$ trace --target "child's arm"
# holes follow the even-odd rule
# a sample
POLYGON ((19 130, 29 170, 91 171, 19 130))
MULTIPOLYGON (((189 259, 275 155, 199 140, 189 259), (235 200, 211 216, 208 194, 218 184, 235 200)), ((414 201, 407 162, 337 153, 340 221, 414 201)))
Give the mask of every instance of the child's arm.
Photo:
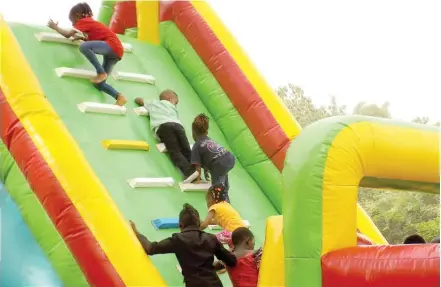
POLYGON ((201 178, 201 166, 199 165, 193 165, 195 166, 195 170, 198 172, 198 176, 195 180, 195 182, 200 182, 201 178))
POLYGON ((215 211, 214 210, 210 210, 207 215, 207 216, 203 222, 201 222, 200 227, 201 230, 203 230, 207 228, 209 224, 210 225, 211 224, 213 220, 215 215, 215 211))
POLYGON ((225 248, 217 239, 216 245, 215 256, 225 264, 226 266, 231 267, 235 267, 237 263, 237 259, 235 255, 231 252, 226 249, 225 248))
POLYGON ((147 237, 138 232, 136 226, 133 221, 130 221, 130 224, 137 237, 143 248, 146 253, 146 254, 151 255, 160 254, 175 253, 175 245, 172 238, 167 238, 159 242, 150 242, 147 238, 147 237))
POLYGON ((201 159, 199 151, 199 147, 198 142, 195 142, 195 143, 192 148, 191 155, 191 163, 195 168, 198 173, 198 177, 194 180, 198 183, 201 179, 201 159))
POLYGON ((144 250, 148 255, 151 248, 151 243, 145 236, 138 232, 138 231, 134 222, 130 220, 130 222, 129 220, 132 229, 136 235, 144 250))
POLYGON ((254 251, 253 255, 254 259, 257 269, 260 269, 260 265, 262 256, 263 250, 262 248, 257 249, 259 250, 254 251))
POLYGON ((48 27, 56 31, 60 34, 67 38, 69 38, 73 36, 77 33, 76 31, 72 29, 73 30, 65 30, 61 28, 58 26, 58 22, 54 22, 51 18, 48 22, 48 27))

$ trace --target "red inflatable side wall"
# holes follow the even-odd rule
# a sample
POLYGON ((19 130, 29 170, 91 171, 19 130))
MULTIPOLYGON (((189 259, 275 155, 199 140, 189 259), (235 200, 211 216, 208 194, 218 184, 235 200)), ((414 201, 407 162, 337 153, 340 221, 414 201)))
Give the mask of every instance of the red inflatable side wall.
POLYGON ((126 29, 131 28, 137 27, 136 1, 122 1, 114 5, 114 10, 109 26, 110 30, 118 34, 124 34, 126 29))
POLYGON ((440 287, 440 261, 439 244, 420 244, 418 245, 365 246, 353 247, 334 251, 327 254, 322 257, 322 281, 323 287, 440 287))

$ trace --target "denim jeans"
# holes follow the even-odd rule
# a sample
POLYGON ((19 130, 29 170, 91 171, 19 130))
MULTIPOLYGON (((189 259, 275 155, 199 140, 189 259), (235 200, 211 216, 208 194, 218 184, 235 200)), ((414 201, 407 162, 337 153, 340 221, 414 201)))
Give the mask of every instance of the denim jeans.
MULTIPOLYGON (((88 59, 91 64, 95 67, 97 74, 107 73, 109 77, 115 65, 120 59, 116 55, 112 49, 106 42, 102 41, 86 41, 80 45, 79 51, 88 59), (98 60, 96 54, 103 55, 103 63, 101 64, 98 60)), ((97 89, 106 93, 116 99, 119 94, 115 89, 104 81, 94 85, 97 89)))
POLYGON ((223 184, 225 188, 224 190, 225 196, 227 202, 231 202, 230 201, 228 193, 230 187, 229 185, 228 172, 234 167, 235 163, 235 157, 229 152, 223 156, 213 164, 212 169, 210 170, 212 182, 212 185, 219 184, 223 184))

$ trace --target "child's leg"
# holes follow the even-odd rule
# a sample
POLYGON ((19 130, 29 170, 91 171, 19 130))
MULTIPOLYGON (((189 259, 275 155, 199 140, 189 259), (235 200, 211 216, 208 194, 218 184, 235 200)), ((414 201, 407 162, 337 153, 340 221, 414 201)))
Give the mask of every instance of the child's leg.
POLYGON ((224 193, 225 191, 226 202, 230 203, 229 194, 228 195, 229 187, 229 183, 228 174, 226 174, 225 177, 225 189, 224 193))
POLYGON ((180 148, 181 151, 184 157, 185 157, 190 164, 191 161, 191 151, 189 142, 185 132, 185 130, 182 126, 182 128, 175 129, 175 131, 180 148))
POLYGON ((165 123, 160 126, 157 131, 157 135, 164 144, 170 155, 170 158, 174 165, 187 177, 191 175, 195 171, 193 166, 190 163, 184 156, 181 151, 181 150, 177 135, 177 130, 184 130, 181 124, 176 123, 168 122, 170 123, 165 123))
POLYGON ((107 76, 103 66, 100 64, 96 55, 97 54, 105 56, 112 56, 116 57, 116 56, 110 46, 106 42, 102 41, 86 41, 80 45, 79 51, 85 56, 94 67, 97 73, 97 77, 91 80, 95 83, 98 83, 105 80, 107 76))
MULTIPOLYGON (((117 100, 116 104, 121 106, 125 104, 127 100, 126 99, 126 98, 113 88, 113 87, 106 83, 106 80, 105 80, 97 84, 94 84, 99 90, 104 92, 111 96, 117 100)), ((119 60, 118 58, 104 56, 103 65, 104 72, 108 74, 107 75, 111 74, 113 68, 119 60)))

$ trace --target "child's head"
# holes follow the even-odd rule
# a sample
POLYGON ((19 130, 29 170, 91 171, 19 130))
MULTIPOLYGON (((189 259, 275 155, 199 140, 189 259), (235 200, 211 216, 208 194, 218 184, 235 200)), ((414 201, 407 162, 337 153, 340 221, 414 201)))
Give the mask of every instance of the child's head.
POLYGON ((424 244, 426 243, 425 239, 421 236, 417 234, 413 234, 405 238, 403 244, 424 244))
POLYGON ((240 248, 244 248, 248 250, 253 250, 255 246, 255 242, 253 233, 247 228, 245 227, 239 227, 233 231, 231 239, 235 249, 240 248))
POLYGON ((74 24, 79 20, 86 17, 93 17, 93 15, 92 11, 90 7, 87 3, 83 2, 84 3, 79 3, 72 7, 69 14, 69 20, 74 24))
POLYGON ((209 118, 204 114, 202 113, 195 117, 195 118, 192 124, 192 132, 193 138, 195 141, 200 137, 208 134, 209 124, 209 118))
POLYGON ((206 196, 207 208, 211 207, 212 205, 226 200, 226 196, 224 190, 225 192, 225 186, 224 188, 223 184, 214 184, 209 188, 207 193, 206 196))
POLYGON ((168 89, 161 92, 159 98, 161 100, 165 100, 170 102, 175 105, 179 104, 178 103, 178 97, 176 93, 173 91, 168 89))
POLYGON ((199 228, 200 224, 200 219, 198 211, 192 206, 191 205, 187 203, 183 205, 183 209, 181 211, 179 215, 179 225, 181 230, 191 226, 194 226, 199 228))

